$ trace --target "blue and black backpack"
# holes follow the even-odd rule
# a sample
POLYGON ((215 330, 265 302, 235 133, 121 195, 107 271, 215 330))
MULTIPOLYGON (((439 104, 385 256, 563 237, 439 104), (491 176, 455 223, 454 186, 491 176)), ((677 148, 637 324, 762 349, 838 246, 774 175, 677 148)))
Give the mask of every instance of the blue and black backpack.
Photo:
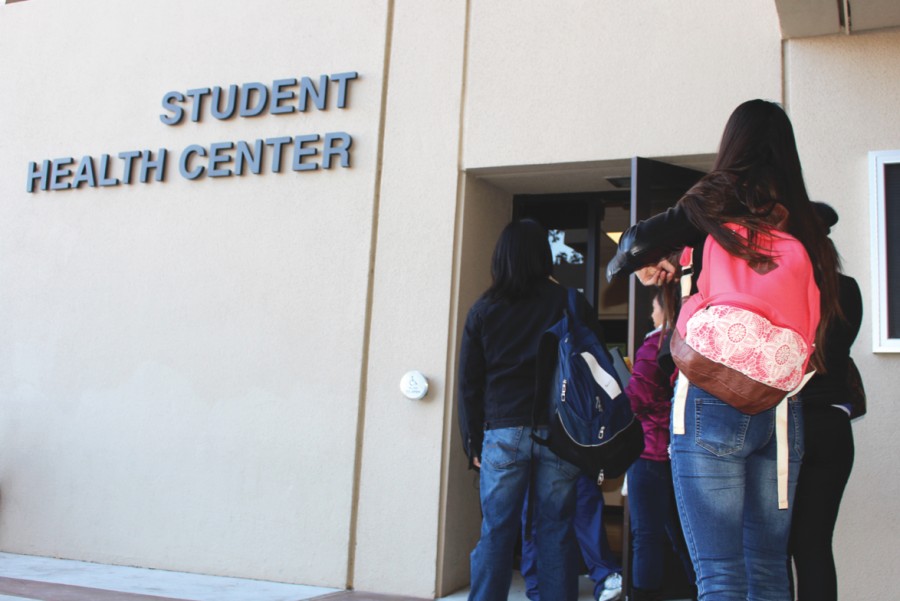
POLYGON ((622 384, 618 378, 609 352, 595 331, 579 319, 576 303, 578 292, 569 288, 567 308, 562 318, 542 335, 538 350, 534 424, 550 423, 548 438, 532 435, 535 441, 548 447, 561 458, 577 466, 600 485, 605 478, 616 478, 623 474, 644 450, 643 428, 633 414, 622 384), (549 421, 540 414, 549 408, 549 421))

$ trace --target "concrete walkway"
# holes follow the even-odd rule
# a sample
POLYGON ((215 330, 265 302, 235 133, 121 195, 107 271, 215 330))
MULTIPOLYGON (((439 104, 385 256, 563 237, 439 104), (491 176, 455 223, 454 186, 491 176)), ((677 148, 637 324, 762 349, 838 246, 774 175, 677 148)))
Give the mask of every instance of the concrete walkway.
MULTIPOLYGON (((336 589, 233 578, 198 575, 150 569, 106 565, 77 561, 0 553, 0 601, 286 601, 422 601, 408 597, 390 596, 344 591, 336 589)), ((508 601, 527 601, 522 580, 516 575, 508 601)), ((592 583, 582 576, 580 601, 592 601, 592 583)), ((463 590, 443 599, 446 601, 466 601, 467 591, 463 590)))

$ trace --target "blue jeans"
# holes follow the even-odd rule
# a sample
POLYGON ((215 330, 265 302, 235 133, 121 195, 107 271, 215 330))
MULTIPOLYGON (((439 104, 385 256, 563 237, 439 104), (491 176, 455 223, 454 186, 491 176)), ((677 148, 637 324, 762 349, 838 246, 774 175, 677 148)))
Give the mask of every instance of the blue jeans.
POLYGON ((664 581, 666 549, 671 546, 683 563, 688 582, 694 583, 694 573, 684 540, 675 505, 675 500, 670 462, 639 458, 628 470, 627 478, 633 558, 631 576, 634 587, 646 590, 662 589, 664 581))
MULTIPOLYGON (((481 459, 480 485, 482 514, 481 538, 471 555, 471 582, 470 601, 506 601, 513 572, 513 557, 519 533, 521 513, 529 485, 533 486, 534 515, 538 553, 538 567, 541 575, 539 590, 543 600, 576 601, 578 594, 577 559, 572 521, 575 507, 575 482, 579 472, 577 467, 560 459, 547 448, 531 441, 529 426, 486 430, 481 459)), ((538 428, 538 434, 546 436, 546 428, 538 428)))
MULTIPOLYGON (((590 577, 595 584, 594 589, 596 599, 604 588, 604 581, 609 574, 621 572, 621 567, 609 547, 603 522, 604 501, 602 491, 591 478, 582 474, 578 478, 576 484, 576 505, 574 519, 575 536, 590 577)), ((532 601, 540 601, 539 583, 541 575, 538 574, 536 543, 536 533, 532 522, 532 537, 526 536, 525 528, 527 509, 527 501, 523 511, 523 532, 522 555, 520 569, 526 584, 526 596, 532 601)))
POLYGON ((787 549, 794 495, 803 451, 802 413, 799 401, 790 400, 788 412, 789 509, 778 509, 775 422, 775 408, 753 416, 742 413, 694 385, 689 386, 685 412, 685 435, 672 435, 671 450, 675 492, 685 537, 696 573, 699 599, 719 601, 790 601, 787 567, 787 549))

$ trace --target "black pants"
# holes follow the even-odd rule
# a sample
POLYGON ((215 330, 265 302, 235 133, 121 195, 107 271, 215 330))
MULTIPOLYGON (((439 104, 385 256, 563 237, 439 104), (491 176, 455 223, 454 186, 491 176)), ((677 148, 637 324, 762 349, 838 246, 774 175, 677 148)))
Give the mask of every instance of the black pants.
POLYGON ((851 472, 854 458, 854 441, 849 416, 843 410, 830 406, 820 407, 808 407, 804 409, 805 450, 797 488, 791 528, 790 549, 797 575, 796 587, 799 601, 837 601, 837 580, 832 547, 832 538, 842 496, 851 472))

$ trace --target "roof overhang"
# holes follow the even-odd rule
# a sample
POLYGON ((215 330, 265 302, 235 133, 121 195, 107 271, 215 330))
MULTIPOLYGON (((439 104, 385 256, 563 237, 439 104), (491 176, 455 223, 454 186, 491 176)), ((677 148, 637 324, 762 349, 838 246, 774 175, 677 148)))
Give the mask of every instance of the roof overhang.
POLYGON ((842 33, 849 34, 874 30, 900 27, 900 1, 896 0, 775 0, 780 22, 783 39, 809 37, 842 33))

